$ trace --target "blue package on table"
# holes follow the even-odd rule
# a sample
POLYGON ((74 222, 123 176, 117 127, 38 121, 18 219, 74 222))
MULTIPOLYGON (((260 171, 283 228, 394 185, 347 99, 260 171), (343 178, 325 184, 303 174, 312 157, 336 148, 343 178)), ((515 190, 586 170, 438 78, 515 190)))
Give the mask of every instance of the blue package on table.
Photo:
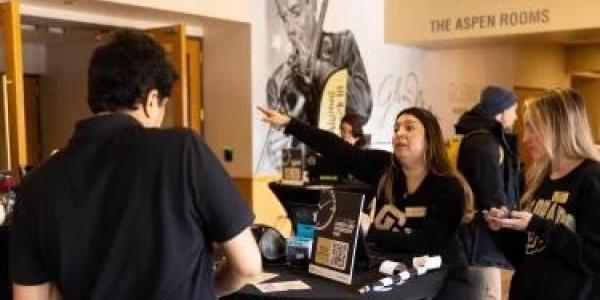
POLYGON ((312 224, 298 223, 296 229, 296 237, 301 238, 312 239, 310 240, 314 239, 314 224, 312 224))
POLYGON ((295 236, 287 239, 286 244, 286 262, 292 265, 296 265, 307 266, 309 260, 311 256, 313 239, 305 238, 295 236))

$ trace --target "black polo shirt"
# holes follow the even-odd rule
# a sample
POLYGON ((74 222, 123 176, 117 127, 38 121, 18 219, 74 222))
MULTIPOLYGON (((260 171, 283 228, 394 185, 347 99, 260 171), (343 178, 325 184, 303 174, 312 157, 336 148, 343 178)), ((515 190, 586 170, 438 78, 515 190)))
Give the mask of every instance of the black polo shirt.
POLYGON ((216 299, 213 283, 213 259, 211 242, 224 242, 234 237, 252 222, 254 217, 242 200, 231 180, 216 158, 199 136, 186 129, 146 129, 130 116, 115 114, 89 118, 78 123, 73 136, 66 147, 39 167, 24 180, 15 212, 14 225, 12 229, 10 262, 11 278, 16 283, 30 285, 52 282, 56 283, 65 299, 216 299))

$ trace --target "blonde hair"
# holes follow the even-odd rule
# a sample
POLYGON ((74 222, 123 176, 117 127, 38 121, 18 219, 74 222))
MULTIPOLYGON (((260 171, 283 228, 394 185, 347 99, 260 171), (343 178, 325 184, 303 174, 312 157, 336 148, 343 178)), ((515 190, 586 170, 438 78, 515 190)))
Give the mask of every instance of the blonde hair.
MULTIPOLYGON (((428 172, 439 175, 457 179, 463 188, 464 194, 464 203, 463 222, 467 222, 471 220, 474 214, 474 204, 473 195, 470 187, 465 179, 456 169, 451 166, 443 139, 439 123, 433 114, 424 108, 412 107, 403 110, 397 115, 396 120, 403 114, 408 114, 414 116, 421 122, 425 129, 426 148, 424 154, 428 172)), ((403 171, 397 165, 395 157, 392 153, 390 165, 384 172, 378 184, 376 198, 384 198, 388 203, 393 203, 393 182, 400 180, 398 173, 403 171)))
POLYGON ((543 145, 546 155, 534 161, 527 173, 527 190, 522 199, 522 204, 526 205, 531 199, 534 193, 539 187, 544 178, 549 175, 552 159, 557 155, 563 155, 568 158, 575 159, 583 159, 600 160, 599 153, 593 141, 586 111, 582 97, 572 89, 556 89, 546 91, 538 98, 526 103, 524 116, 528 121, 534 134, 538 136, 543 145))

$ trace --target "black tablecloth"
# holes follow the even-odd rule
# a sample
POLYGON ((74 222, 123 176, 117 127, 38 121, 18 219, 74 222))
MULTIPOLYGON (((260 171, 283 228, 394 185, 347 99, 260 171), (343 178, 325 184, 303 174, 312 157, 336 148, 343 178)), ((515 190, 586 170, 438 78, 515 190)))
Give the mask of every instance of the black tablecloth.
POLYGON ((8 271, 8 254, 9 236, 10 232, 7 227, 0 226, 0 300, 7 300, 12 299, 12 293, 11 284, 9 280, 8 271))
POLYGON ((308 273, 308 271, 295 269, 283 266, 266 266, 263 271, 280 274, 279 276, 265 282, 275 282, 293 280, 301 280, 312 288, 308 290, 290 291, 267 293, 262 293, 254 286, 248 285, 236 293, 220 299, 228 300, 251 299, 268 299, 272 300, 281 299, 294 299, 298 300, 303 299, 309 300, 342 299, 370 299, 393 300, 408 300, 427 299, 435 296, 445 283, 447 272, 446 268, 430 272, 422 276, 410 279, 402 285, 393 287, 392 291, 382 292, 373 292, 362 295, 357 292, 359 287, 383 277, 377 270, 357 274, 354 278, 352 285, 347 285, 308 273))

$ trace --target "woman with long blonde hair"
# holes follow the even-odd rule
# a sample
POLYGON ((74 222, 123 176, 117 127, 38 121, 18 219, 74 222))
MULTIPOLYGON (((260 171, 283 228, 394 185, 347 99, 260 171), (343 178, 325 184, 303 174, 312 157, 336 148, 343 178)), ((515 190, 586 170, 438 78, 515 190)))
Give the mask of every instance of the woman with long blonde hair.
POLYGON ((541 97, 527 104, 524 116, 524 128, 523 145, 535 161, 528 171, 528 189, 522 198, 522 211, 510 211, 505 208, 494 208, 484 214, 491 229, 495 230, 506 229, 504 249, 515 268, 510 291, 510 300, 559 299, 600 299, 600 169, 599 154, 594 145, 582 96, 569 89, 558 89, 545 92, 541 97))
POLYGON ((314 128, 271 109, 258 108, 263 114, 263 121, 276 126, 285 127, 285 133, 293 135, 330 160, 343 171, 350 173, 376 190, 376 202, 374 206, 374 218, 363 215, 361 226, 366 233, 367 240, 388 253, 393 252, 416 255, 433 255, 440 254, 449 268, 449 275, 446 285, 435 299, 456 299, 466 300, 473 299, 471 283, 466 271, 467 262, 459 243, 457 236, 458 227, 470 212, 467 208, 472 208, 472 200, 468 186, 464 180, 450 165, 437 118, 428 110, 412 106, 400 112, 395 119, 392 141, 393 153, 386 151, 353 147, 335 134, 314 128))

